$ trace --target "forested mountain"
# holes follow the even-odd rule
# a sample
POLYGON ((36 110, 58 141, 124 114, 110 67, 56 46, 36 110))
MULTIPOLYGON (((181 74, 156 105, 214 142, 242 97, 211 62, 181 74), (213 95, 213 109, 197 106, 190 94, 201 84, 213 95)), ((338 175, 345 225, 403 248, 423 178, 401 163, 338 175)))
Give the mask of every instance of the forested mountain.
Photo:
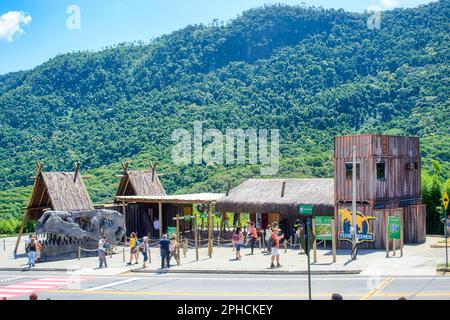
POLYGON ((205 127, 216 128, 224 132, 226 128, 280 128, 281 162, 279 176, 333 176, 332 149, 334 135, 354 133, 384 133, 413 135, 421 137, 421 149, 425 168, 431 168, 431 159, 441 162, 440 175, 448 179, 450 171, 449 68, 449 32, 450 0, 441 1, 411 9, 398 9, 381 13, 381 29, 369 29, 366 22, 369 14, 282 5, 266 6, 250 10, 224 25, 194 25, 156 39, 146 44, 123 44, 97 52, 79 52, 60 55, 31 70, 0 76, 0 191, 0 213, 19 212, 30 184, 38 160, 43 162, 46 170, 72 170, 75 161, 80 161, 83 169, 94 177, 87 182, 94 201, 110 201, 118 181, 113 176, 120 171, 119 160, 131 160, 131 167, 136 169, 148 166, 150 161, 159 160, 159 171, 166 173, 162 179, 169 193, 193 190, 224 190, 227 178, 235 182, 260 173, 256 166, 177 166, 170 162, 171 134, 176 127, 192 130, 193 120, 205 120, 205 127))

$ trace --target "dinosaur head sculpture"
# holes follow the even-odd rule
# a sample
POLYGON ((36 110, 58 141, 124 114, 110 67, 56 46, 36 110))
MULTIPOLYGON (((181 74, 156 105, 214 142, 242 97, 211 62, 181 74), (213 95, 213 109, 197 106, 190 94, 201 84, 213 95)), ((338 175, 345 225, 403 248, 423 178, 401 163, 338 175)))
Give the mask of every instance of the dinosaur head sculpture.
POLYGON ((89 250, 93 250, 97 248, 98 239, 104 235, 109 243, 114 246, 121 240, 126 231, 124 221, 122 214, 116 211, 103 209, 98 210, 80 211, 46 211, 39 220, 36 227, 36 232, 43 245, 41 256, 42 260, 54 260, 75 257, 78 251, 78 247, 89 250))

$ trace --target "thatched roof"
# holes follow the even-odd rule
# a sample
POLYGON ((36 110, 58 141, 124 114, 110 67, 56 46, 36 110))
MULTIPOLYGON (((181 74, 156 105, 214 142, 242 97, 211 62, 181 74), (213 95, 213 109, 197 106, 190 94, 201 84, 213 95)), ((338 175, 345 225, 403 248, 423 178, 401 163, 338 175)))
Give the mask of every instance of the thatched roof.
POLYGON ((161 196, 166 195, 164 188, 161 183, 157 173, 153 169, 148 171, 125 171, 120 181, 116 196, 130 196, 134 195, 138 196, 161 196))
POLYGON ((30 219, 38 219, 45 209, 49 209, 61 211, 69 211, 92 210, 93 206, 80 172, 44 172, 43 172, 40 166, 36 175, 31 197, 27 209, 28 215, 30 219))
POLYGON ((173 195, 151 196, 117 196, 116 201, 132 202, 149 203, 175 203, 190 204, 211 203, 224 196, 224 194, 220 193, 198 193, 194 194, 187 194, 173 195))
POLYGON ((333 214, 334 210, 334 179, 249 179, 230 191, 228 195, 217 200, 216 205, 216 210, 223 212, 262 213, 298 214, 298 208, 300 204, 313 204, 313 214, 321 215, 324 214, 333 214), (284 193, 282 197, 283 189, 284 183, 284 193))

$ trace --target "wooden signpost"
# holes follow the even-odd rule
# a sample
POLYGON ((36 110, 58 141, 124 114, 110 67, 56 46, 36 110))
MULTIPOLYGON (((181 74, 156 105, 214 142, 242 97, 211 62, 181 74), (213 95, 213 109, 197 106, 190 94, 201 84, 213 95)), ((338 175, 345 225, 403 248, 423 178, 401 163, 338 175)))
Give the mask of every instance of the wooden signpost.
POLYGON ((442 200, 444 208, 444 231, 445 235, 446 261, 446 268, 448 268, 448 231, 449 225, 447 211, 448 205, 450 200, 447 192, 444 192, 444 194, 442 200))
MULTIPOLYGON (((197 219, 195 215, 189 216, 191 215, 182 216, 181 218, 179 214, 178 214, 172 219, 177 221, 176 222, 176 230, 177 242, 181 243, 179 242, 180 236, 180 227, 179 220, 189 219, 193 219, 195 244, 196 258, 196 260, 199 260, 198 243, 197 219)), ((185 239, 184 254, 186 256, 185 252, 187 251, 187 239, 185 239)), ((179 251, 179 246, 178 249, 178 257, 180 252, 179 251)))
POLYGON ((329 216, 316 216, 313 220, 312 230, 314 235, 313 250, 313 259, 314 263, 317 262, 317 240, 327 241, 331 241, 332 247, 333 263, 337 262, 336 261, 336 236, 335 223, 333 218, 329 216))
POLYGON ((396 240, 400 240, 400 256, 403 257, 403 212, 401 216, 389 216, 386 211, 386 231, 385 235, 386 249, 386 257, 389 257, 389 243, 392 238, 393 245, 393 256, 396 256, 396 240))

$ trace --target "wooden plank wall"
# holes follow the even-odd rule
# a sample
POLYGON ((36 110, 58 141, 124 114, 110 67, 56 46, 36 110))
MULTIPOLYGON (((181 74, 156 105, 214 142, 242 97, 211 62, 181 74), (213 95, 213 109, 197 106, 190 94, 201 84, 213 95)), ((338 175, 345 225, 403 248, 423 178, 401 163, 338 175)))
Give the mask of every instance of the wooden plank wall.
POLYGON ((356 146, 356 154, 357 160, 360 164, 360 178, 357 183, 357 202, 383 202, 394 199, 398 202, 400 198, 419 198, 421 186, 420 175, 420 152, 419 139, 415 137, 392 136, 376 135, 357 135, 355 136, 339 136, 335 138, 334 162, 335 164, 335 201, 351 201, 352 193, 352 183, 351 179, 346 179, 345 168, 345 162, 352 162, 352 145, 356 146), (377 180, 376 175, 376 161, 385 161, 385 180, 377 180), (418 164, 418 169, 406 170, 406 163, 418 164))
POLYGON ((335 147, 334 151, 335 165, 335 201, 351 201, 352 197, 352 179, 346 179, 345 162, 352 162, 352 146, 356 145, 357 148, 356 153, 357 160, 360 164, 360 179, 357 180, 357 201, 361 202, 373 200, 374 196, 373 183, 372 184, 373 178, 372 161, 371 156, 372 152, 371 135, 359 135, 355 136, 343 136, 335 138, 335 147))
POLYGON ((404 220, 405 230, 405 243, 424 243, 426 240, 426 205, 414 205, 405 207, 405 216, 404 220))
MULTIPOLYGON (((403 208, 394 208, 396 209, 373 210, 373 216, 377 219, 374 225, 374 231, 376 235, 375 248, 380 249, 384 249, 386 244, 386 238, 385 236, 387 219, 386 212, 388 216, 396 216, 401 217, 403 213, 403 208)), ((400 247, 400 241, 396 241, 396 248, 399 249, 400 247)), ((390 249, 392 249, 392 240, 390 243, 390 249)))

